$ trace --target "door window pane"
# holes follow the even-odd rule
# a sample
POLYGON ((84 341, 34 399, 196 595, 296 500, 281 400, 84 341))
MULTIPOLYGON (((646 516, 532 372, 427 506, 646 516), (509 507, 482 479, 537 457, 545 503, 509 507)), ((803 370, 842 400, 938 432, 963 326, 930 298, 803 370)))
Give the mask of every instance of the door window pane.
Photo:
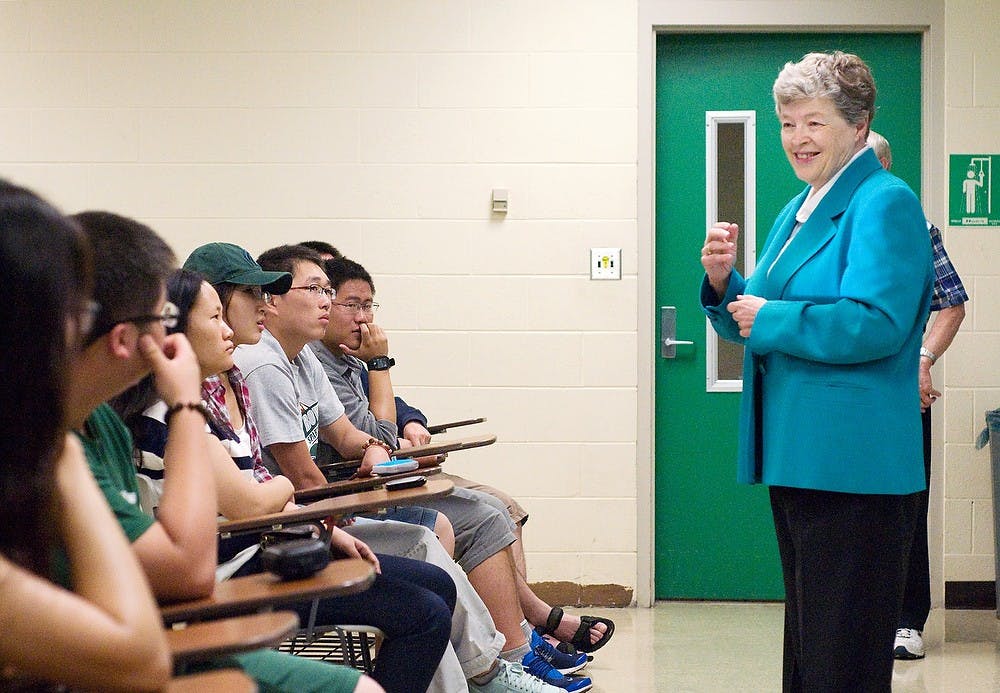
MULTIPOLYGON (((740 228, 739 250, 735 265, 737 270, 745 277, 752 271, 755 257, 754 174, 755 112, 748 111, 712 112, 706 113, 706 181, 708 181, 706 201, 707 221, 706 228, 720 220, 737 223, 740 228)), ((706 383, 708 391, 737 391, 742 389, 743 346, 719 338, 707 324, 706 383)))

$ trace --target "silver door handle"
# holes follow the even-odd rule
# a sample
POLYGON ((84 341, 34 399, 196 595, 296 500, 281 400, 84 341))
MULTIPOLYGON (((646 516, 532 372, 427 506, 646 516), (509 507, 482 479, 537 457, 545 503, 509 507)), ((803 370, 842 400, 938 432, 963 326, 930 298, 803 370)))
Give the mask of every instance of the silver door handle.
POLYGON ((660 332, 661 340, 661 358, 672 359, 676 357, 676 345, 691 345, 695 342, 675 339, 676 333, 676 307, 672 306, 661 306, 661 328, 660 332))

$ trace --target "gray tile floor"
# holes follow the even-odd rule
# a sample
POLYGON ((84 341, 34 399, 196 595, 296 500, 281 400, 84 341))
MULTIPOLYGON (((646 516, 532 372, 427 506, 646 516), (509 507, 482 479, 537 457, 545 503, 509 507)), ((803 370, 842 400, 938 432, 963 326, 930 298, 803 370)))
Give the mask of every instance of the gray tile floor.
MULTIPOLYGON (((659 602, 653 609, 581 609, 572 611, 606 616, 616 621, 616 633, 612 642, 600 650, 586 670, 595 682, 593 693, 713 693, 736 691, 743 693, 772 693, 780 690, 781 662, 781 639, 783 608, 780 604, 659 602)), ((925 660, 912 662, 896 662, 893 683, 893 693, 1000 693, 1000 651, 995 643, 944 643, 932 636, 925 660)))

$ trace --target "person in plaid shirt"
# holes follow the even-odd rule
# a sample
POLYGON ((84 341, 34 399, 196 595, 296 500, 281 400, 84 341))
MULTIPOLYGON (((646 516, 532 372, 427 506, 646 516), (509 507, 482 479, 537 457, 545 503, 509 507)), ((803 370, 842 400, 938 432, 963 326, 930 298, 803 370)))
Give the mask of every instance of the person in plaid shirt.
MULTIPOLYGON (((965 315, 965 304, 969 299, 961 280, 945 250, 940 230, 928 220, 927 224, 932 246, 935 277, 930 311, 938 313, 925 333, 919 359, 919 382, 922 416, 924 465, 928 488, 921 495, 906 580, 901 617, 894 645, 895 659, 922 659, 925 655, 922 633, 930 608, 930 587, 927 530, 927 518, 931 463, 931 405, 942 395, 933 385, 931 367, 951 344, 965 315)), ((890 145, 884 137, 872 130, 868 140, 885 169, 889 171, 892 161, 890 145)))
MULTIPOLYGON (((259 484, 273 479, 272 475, 263 464, 260 452, 259 435, 252 418, 247 416, 250 405, 249 392, 239 368, 234 365, 225 375, 243 421, 249 441, 249 457, 252 464, 253 477, 259 484)), ((223 437, 237 442, 239 438, 233 425, 226 402, 227 390, 220 375, 214 375, 205 379, 202 384, 202 398, 220 430, 223 437)))

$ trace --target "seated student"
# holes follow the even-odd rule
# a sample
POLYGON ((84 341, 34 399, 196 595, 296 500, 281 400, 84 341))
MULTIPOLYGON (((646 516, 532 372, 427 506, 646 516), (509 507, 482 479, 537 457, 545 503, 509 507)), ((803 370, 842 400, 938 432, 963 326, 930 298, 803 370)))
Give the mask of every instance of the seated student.
MULTIPOLYGON (((330 443, 341 455, 358 457, 357 441, 365 441, 361 447, 391 449, 389 445, 356 429, 348 420, 319 362, 305 344, 323 336, 329 321, 332 293, 318 255, 306 247, 286 245, 267 251, 257 261, 265 270, 290 272, 294 283, 288 295, 274 297, 266 307, 265 330, 259 344, 239 349, 234 358, 244 374, 254 402, 256 419, 266 458, 294 479, 306 479, 320 472, 313 458, 320 437, 330 443), (353 432, 349 435, 336 433, 337 426, 353 432)), ((426 502, 426 506, 446 514, 455 528, 457 560, 489 610, 497 629, 505 636, 507 648, 500 655, 549 683, 572 691, 586 691, 593 685, 588 678, 569 679, 532 651, 529 644, 531 631, 518 605, 512 560, 508 546, 515 540, 505 508, 491 496, 457 488, 448 496, 426 502)), ((372 467, 363 462, 358 475, 369 475, 372 467)))
MULTIPOLYGON (((467 679, 492 678, 488 687, 476 690, 504 691, 527 690, 542 684, 541 691, 551 689, 530 676, 518 665, 497 659, 504 642, 503 636, 497 632, 488 611, 462 571, 445 551, 435 536, 422 526, 395 522, 376 522, 359 519, 345 531, 365 541, 379 552, 425 560, 446 570, 454 581, 457 593, 451 636, 452 649, 446 652, 429 691, 463 691, 468 689, 467 679)), ((233 340, 237 345, 258 343, 263 331, 265 309, 271 294, 260 290, 271 288, 276 276, 291 277, 285 272, 264 272, 243 248, 225 243, 209 243, 196 249, 185 262, 185 268, 197 271, 209 280, 218 293, 223 307, 223 316, 234 332, 233 340)), ((262 467, 259 437, 251 411, 249 393, 238 367, 234 366, 223 374, 207 378, 203 383, 203 396, 217 422, 229 421, 225 428, 229 437, 235 440, 235 427, 244 427, 250 442, 249 453, 253 458, 255 474, 258 478, 269 478, 270 474, 262 467)), ((284 293, 290 281, 274 293, 284 293)))
MULTIPOLYGON (((351 421, 360 429, 394 446, 423 445, 431 441, 426 416, 393 393, 387 369, 376 372, 374 391, 371 387, 371 371, 358 361, 367 363, 374 356, 388 356, 388 341, 383 330, 374 323, 374 283, 369 273, 360 265, 346 258, 331 244, 321 241, 308 241, 300 244, 321 254, 333 288, 340 298, 336 303, 350 302, 360 307, 352 312, 332 313, 325 339, 310 344, 323 366, 351 421), (361 311, 360 306, 373 306, 371 311, 361 311)), ((560 607, 552 607, 536 596, 527 583, 521 530, 527 519, 527 512, 508 494, 498 489, 451 474, 444 474, 458 486, 490 494, 504 504, 512 519, 517 540, 512 546, 520 604, 529 622, 555 642, 564 642, 558 649, 567 654, 596 651, 609 641, 614 631, 614 622, 604 617, 566 615, 560 607)))
MULTIPOLYGON (((317 624, 365 624, 374 626, 386 633, 372 676, 388 693, 427 690, 449 639, 456 586, 444 571, 430 564, 389 555, 375 555, 366 544, 333 526, 331 544, 334 554, 369 559, 379 572, 371 588, 354 595, 324 599, 317 604, 317 624)), ((167 281, 167 300, 177 308, 176 325, 166 331, 170 334, 181 332, 187 337, 201 367, 201 379, 227 373, 233 366, 234 332, 223 319, 223 307, 216 290, 197 273, 184 269, 175 271, 167 281)), ((253 492, 287 479, 280 477, 260 483, 252 478, 252 462, 248 456, 239 456, 247 474, 242 473, 219 439, 237 443, 222 431, 221 423, 209 417, 208 449, 213 466, 219 468, 216 477, 220 512, 229 519, 246 516, 243 498, 253 498, 253 492)), ((164 414, 167 405, 158 398, 148 378, 127 392, 130 410, 118 412, 130 429, 138 449, 162 458, 168 435, 164 414)), ((263 571, 255 535, 247 535, 219 542, 221 561, 240 560, 237 575, 263 571)), ((273 497, 270 507, 260 508, 265 513, 280 512, 293 497, 289 483, 286 492, 273 497)), ((304 624, 310 617, 313 603, 307 602, 293 606, 304 624)))
MULTIPOLYGON (((151 229, 135 221, 105 212, 86 212, 73 216, 90 241, 94 256, 94 298, 100 305, 92 332, 69 368, 68 420, 82 443, 91 471, 129 539, 155 595, 163 601, 204 597, 214 591, 216 560, 216 491, 211 466, 206 463, 207 443, 198 364, 187 339, 179 334, 167 336, 164 329, 176 320, 176 308, 165 300, 164 281, 175 263, 172 251, 151 229), (132 442, 128 430, 105 402, 149 373, 154 373, 157 392, 169 404, 165 417, 171 428, 164 455, 165 478, 157 518, 145 514, 137 506, 138 488, 132 458, 132 442)), ((219 665, 237 665, 269 691, 382 691, 379 685, 358 671, 268 650, 261 650, 229 658, 219 665)))
MULTIPOLYGON (((410 440, 396 438, 398 413, 396 403, 406 404, 394 396, 388 369, 366 368, 366 364, 378 364, 378 357, 386 358, 389 353, 388 339, 381 327, 374 323, 374 283, 369 273, 360 264, 340 256, 325 262, 325 270, 338 297, 323 339, 310 344, 353 423, 362 430, 394 446, 410 446, 410 440)), ((530 623, 563 636, 582 651, 589 652, 603 646, 613 631, 613 624, 609 619, 563 615, 561 609, 551 607, 535 595, 519 570, 517 576, 519 601, 530 623)), ((506 506, 519 530, 527 516, 514 499, 495 489, 452 475, 444 475, 464 487, 483 491, 498 497, 506 506)), ((586 665, 586 657, 578 654, 575 659, 558 651, 550 654, 557 658, 559 669, 586 665)), ((515 563, 523 566, 523 546, 518 532, 518 540, 514 545, 515 563)), ((412 435, 427 431, 421 424, 417 430, 412 408, 407 406, 412 435)), ((550 649, 540 642, 539 647, 546 652, 550 649)))
POLYGON ((95 690, 149 691, 162 689, 170 675, 170 656, 157 607, 129 545, 88 471, 79 443, 67 433, 64 375, 73 352, 87 332, 91 318, 89 252, 79 229, 31 191, 0 180, 0 276, 21 295, 6 300, 0 318, 5 347, 0 351, 3 434, 0 443, 0 690, 42 687, 41 680, 95 690), (58 555, 61 571, 52 570, 58 555), (72 584, 72 591, 55 583, 72 584))

